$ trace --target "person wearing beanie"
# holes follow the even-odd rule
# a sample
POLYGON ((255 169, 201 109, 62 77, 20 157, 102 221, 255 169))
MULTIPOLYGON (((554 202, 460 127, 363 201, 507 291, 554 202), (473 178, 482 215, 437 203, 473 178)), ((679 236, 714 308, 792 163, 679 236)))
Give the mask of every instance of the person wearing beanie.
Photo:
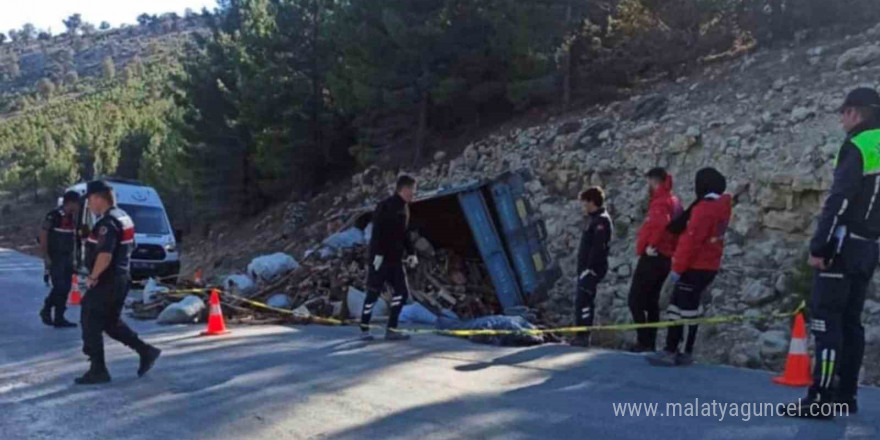
MULTIPOLYGON (((697 172, 695 180, 696 199, 688 209, 670 223, 667 228, 672 234, 679 234, 679 240, 672 259, 672 268, 661 296, 661 304, 669 302, 666 311, 670 321, 700 318, 703 313, 701 302, 702 294, 712 282, 719 271, 724 247, 724 237, 730 221, 732 208, 732 197, 726 193, 726 178, 715 168, 703 168, 697 172)), ((692 355, 698 327, 694 325, 688 325, 686 339, 684 325, 677 325, 668 329, 665 349, 647 358, 648 362, 657 366, 688 365, 692 363, 692 355), (683 351, 681 346, 684 339, 683 351)))

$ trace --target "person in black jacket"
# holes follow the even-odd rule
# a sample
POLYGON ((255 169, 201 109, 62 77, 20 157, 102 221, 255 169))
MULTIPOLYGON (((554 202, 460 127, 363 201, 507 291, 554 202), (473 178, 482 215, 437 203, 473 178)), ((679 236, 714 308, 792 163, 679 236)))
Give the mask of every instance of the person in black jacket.
POLYGON ((386 340, 404 340, 410 337, 396 331, 399 315, 409 296, 409 289, 403 264, 405 255, 407 264, 413 267, 419 263, 407 234, 410 214, 409 205, 415 197, 416 189, 416 179, 403 174, 397 181, 396 193, 378 205, 373 216, 373 230, 370 242, 369 265, 367 280, 367 294, 361 317, 362 340, 373 340, 369 327, 373 308, 386 284, 390 285, 394 291, 390 306, 390 314, 385 336, 386 340))
POLYGON ((100 180, 87 183, 88 209, 98 218, 86 241, 86 266, 90 271, 86 282, 87 290, 82 303, 81 313, 83 352, 90 359, 90 369, 74 382, 80 385, 90 385, 110 382, 111 378, 106 365, 103 340, 104 333, 127 346, 139 354, 140 360, 137 376, 141 377, 149 371, 161 354, 161 350, 143 341, 122 319, 121 315, 131 282, 130 271, 131 254, 135 246, 135 225, 130 216, 116 206, 116 199, 111 187, 105 182, 100 180))
MULTIPOLYGON (((606 275, 608 268, 609 243, 612 235, 613 229, 612 221, 604 206, 605 202, 605 196, 603 190, 598 187, 591 187, 580 194, 579 198, 589 221, 588 225, 582 236, 579 247, 577 271, 578 275, 575 299, 575 315, 574 320, 576 326, 592 326, 594 319, 594 307, 597 285, 606 275)), ((581 333, 574 339, 573 344, 586 347, 590 347, 590 332, 581 333)))
POLYGON ((74 191, 68 191, 63 196, 62 205, 47 214, 42 224, 40 235, 40 247, 51 282, 52 288, 44 303, 40 316, 44 324, 58 328, 65 328, 76 327, 76 324, 70 322, 65 319, 66 304, 71 287, 74 270, 75 241, 77 217, 80 209, 80 194, 74 191), (51 314, 54 308, 54 318, 51 314))
POLYGON ((880 257, 880 199, 880 96, 874 89, 860 88, 849 93, 840 109, 842 126, 847 131, 847 138, 839 151, 831 189, 820 214, 816 231, 810 243, 810 253, 808 264, 816 269, 810 305, 810 327, 815 339, 815 357, 813 381, 806 400, 801 401, 800 416, 825 418, 830 411, 822 413, 834 403, 847 404, 850 413, 855 413, 858 378, 864 353, 865 337, 861 319, 867 291, 880 257))

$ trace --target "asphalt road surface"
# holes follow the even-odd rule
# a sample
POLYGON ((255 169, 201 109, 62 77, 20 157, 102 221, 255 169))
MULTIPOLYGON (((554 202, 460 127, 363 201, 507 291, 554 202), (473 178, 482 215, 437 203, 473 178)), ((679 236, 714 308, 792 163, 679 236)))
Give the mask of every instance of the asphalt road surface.
MULTIPOLYGON (((132 322, 141 336, 165 350, 155 369, 142 379, 136 378, 137 356, 119 343, 106 339, 108 363, 114 381, 106 386, 79 387, 72 380, 88 368, 80 349, 80 329, 54 329, 42 325, 37 316, 45 292, 39 260, 0 249, 0 439, 90 440, 95 439, 419 439, 714 439, 880 439, 880 391, 875 388, 862 388, 859 414, 828 421, 798 420, 779 417, 758 417, 749 403, 788 403, 803 395, 803 390, 770 384, 771 373, 700 364, 686 369, 652 369, 639 355, 552 345, 528 348, 490 347, 441 336, 420 336, 406 343, 357 342, 349 328, 263 326, 233 328, 230 335, 211 338, 198 337, 201 326, 160 327, 151 322, 132 322), (663 414, 668 403, 702 407, 715 401, 715 415, 680 417, 663 414), (659 403, 656 416, 615 416, 614 403, 659 403), (719 420, 722 403, 728 405, 723 420, 719 420), (742 408, 753 414, 745 422, 742 408), (732 404, 740 408, 733 417, 732 404)), ((69 309, 68 318, 78 321, 78 307, 69 309)))

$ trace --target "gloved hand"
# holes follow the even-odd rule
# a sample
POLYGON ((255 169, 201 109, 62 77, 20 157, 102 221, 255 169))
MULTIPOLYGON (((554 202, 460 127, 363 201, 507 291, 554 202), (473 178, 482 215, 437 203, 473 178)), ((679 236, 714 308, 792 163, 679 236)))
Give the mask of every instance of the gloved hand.
POLYGON ((385 258, 381 255, 376 255, 373 260, 372 265, 375 271, 379 271, 383 263, 384 259, 385 258))
POLYGON ((648 256, 654 257, 658 255, 657 249, 651 246, 648 246, 646 249, 645 254, 648 256))
POLYGON ((418 265, 419 261, 417 256, 415 255, 411 255, 406 258, 406 263, 410 268, 414 268, 418 265))
POLYGON ((660 296, 659 305, 661 310, 665 309, 669 306, 674 289, 676 284, 680 278, 680 275, 674 272, 671 272, 664 283, 661 292, 660 296))

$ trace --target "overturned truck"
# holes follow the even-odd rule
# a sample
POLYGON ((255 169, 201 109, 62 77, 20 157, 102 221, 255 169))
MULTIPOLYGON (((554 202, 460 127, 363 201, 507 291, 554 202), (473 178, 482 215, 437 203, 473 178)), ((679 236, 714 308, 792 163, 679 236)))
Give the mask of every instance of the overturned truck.
POLYGON ((531 177, 526 171, 505 173, 494 178, 439 189, 422 195, 411 204, 410 228, 424 262, 410 277, 413 297, 425 306, 435 310, 446 308, 454 310, 462 319, 495 314, 518 315, 547 298, 547 294, 562 274, 558 263, 553 261, 546 248, 546 229, 543 221, 531 207, 525 189, 525 184, 531 177))

